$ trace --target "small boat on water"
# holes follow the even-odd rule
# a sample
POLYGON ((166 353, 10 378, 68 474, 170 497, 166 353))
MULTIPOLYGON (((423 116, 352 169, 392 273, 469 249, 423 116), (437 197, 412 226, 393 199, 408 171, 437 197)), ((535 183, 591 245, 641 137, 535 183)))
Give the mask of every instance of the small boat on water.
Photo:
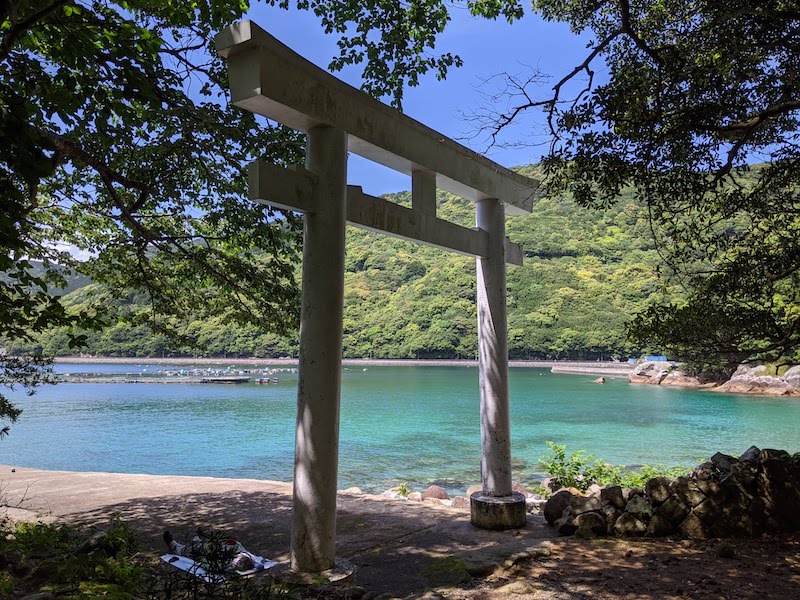
POLYGON ((257 384, 275 384, 279 383, 279 379, 277 378, 258 378, 253 381, 257 384))

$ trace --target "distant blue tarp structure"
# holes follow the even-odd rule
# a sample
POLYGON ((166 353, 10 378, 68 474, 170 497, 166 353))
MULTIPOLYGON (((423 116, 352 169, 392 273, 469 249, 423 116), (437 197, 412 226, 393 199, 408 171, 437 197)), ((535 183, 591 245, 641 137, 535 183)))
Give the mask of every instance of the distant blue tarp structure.
POLYGON ((666 356, 662 355, 654 355, 652 356, 646 356, 644 357, 644 361, 649 362, 667 362, 668 360, 666 356))

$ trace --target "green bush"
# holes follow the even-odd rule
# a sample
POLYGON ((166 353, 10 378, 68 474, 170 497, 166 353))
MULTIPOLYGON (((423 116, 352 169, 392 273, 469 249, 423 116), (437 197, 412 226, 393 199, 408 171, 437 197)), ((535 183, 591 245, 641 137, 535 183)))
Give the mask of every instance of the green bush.
MULTIPOLYGON (((293 590, 273 584, 269 578, 239 578, 232 576, 220 582, 207 582, 163 563, 155 556, 146 556, 137 552, 134 528, 114 515, 104 535, 89 537, 89 532, 64 524, 22 523, 13 527, 0 520, 0 561, 15 567, 0 573, 0 598, 5 598, 47 592, 61 598, 79 600, 102 598, 109 600, 169 600, 210 599, 269 600, 300 597, 293 590)), ((229 536, 220 531, 209 534, 209 552, 204 558, 210 572, 226 572, 231 556, 226 546, 216 542, 229 536)))
POLYGON ((584 472, 588 465, 588 461, 594 458, 583 451, 576 451, 566 456, 566 445, 558 445, 551 441, 545 442, 552 453, 541 458, 540 462, 553 480, 555 487, 573 487, 584 490, 589 486, 584 477, 584 472))
POLYGON ((409 486, 407 482, 403 482, 394 488, 394 491, 402 497, 406 498, 412 493, 412 489, 409 486))
POLYGON ((583 451, 576 451, 567 455, 566 446, 547 441, 550 452, 539 460, 554 483, 554 487, 574 487, 584 492, 594 483, 602 486, 614 484, 624 487, 643 487, 648 479, 661 476, 673 478, 686 474, 690 469, 683 467, 667 467, 663 465, 643 465, 637 470, 607 463, 583 451))
POLYGON ((25 559, 33 555, 48 554, 54 552, 65 552, 73 548, 77 540, 76 532, 74 528, 64 524, 55 525, 38 522, 36 523, 20 523, 10 532, 6 533, 4 549, 19 551, 25 559))

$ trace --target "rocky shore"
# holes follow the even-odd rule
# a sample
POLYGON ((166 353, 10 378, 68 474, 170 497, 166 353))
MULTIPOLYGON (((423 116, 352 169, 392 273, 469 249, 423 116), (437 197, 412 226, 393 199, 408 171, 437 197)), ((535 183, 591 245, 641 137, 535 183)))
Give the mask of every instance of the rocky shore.
POLYGON ((800 365, 791 367, 781 377, 767 374, 767 367, 762 365, 754 366, 740 365, 729 380, 721 380, 706 376, 691 376, 681 372, 679 363, 663 361, 664 362, 643 362, 636 366, 628 378, 631 383, 695 387, 700 387, 720 392, 776 396, 800 397, 800 365))
MULTIPOLYGON (((436 485, 431 485, 423 491, 414 491, 405 485, 401 485, 383 492, 379 497, 391 500, 404 500, 410 503, 419 503, 436 504, 464 512, 470 512, 470 497, 473 493, 482 491, 482 485, 475 485, 468 488, 464 496, 458 495, 451 497, 445 489, 436 485)), ((512 491, 522 494, 526 500, 526 508, 528 513, 539 514, 546 500, 542 495, 531 491, 524 485, 518 482, 513 482, 512 491)), ((340 491, 340 493, 351 494, 362 494, 362 489, 355 487, 340 491)))

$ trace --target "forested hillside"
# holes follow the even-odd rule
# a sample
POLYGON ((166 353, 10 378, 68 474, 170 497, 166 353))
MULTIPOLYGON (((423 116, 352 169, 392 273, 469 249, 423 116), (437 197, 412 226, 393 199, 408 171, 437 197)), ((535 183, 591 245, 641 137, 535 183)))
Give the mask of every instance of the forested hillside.
MULTIPOLYGON (((509 344, 511 358, 594 359, 638 355, 645 349, 634 347, 626 340, 626 323, 660 291, 653 271, 657 260, 646 218, 632 198, 604 212, 587 211, 567 199, 542 199, 536 202, 532 214, 508 219, 508 237, 525 247, 525 266, 508 268, 509 344)), ((475 358, 477 345, 475 262, 472 258, 348 227, 345 282, 344 349, 345 357, 399 358, 475 358)), ((131 296, 115 306, 120 321, 103 331, 88 335, 88 352, 100 355, 133 356, 193 355, 204 356, 296 356, 297 340, 225 323, 224 314, 215 319, 185 323, 181 328, 188 344, 171 344, 145 324, 149 310, 141 297, 131 296)), ((474 205, 439 191, 439 216, 469 226, 474 226, 474 205)), ((4 345, 9 352, 29 351, 38 344, 46 354, 70 354, 66 332, 54 330, 31 346, 7 340, 4 345)), ((66 301, 77 309, 86 308, 102 296, 102 288, 91 283, 67 294, 66 301)), ((390 197, 400 203, 410 205, 410 192, 390 197)))

